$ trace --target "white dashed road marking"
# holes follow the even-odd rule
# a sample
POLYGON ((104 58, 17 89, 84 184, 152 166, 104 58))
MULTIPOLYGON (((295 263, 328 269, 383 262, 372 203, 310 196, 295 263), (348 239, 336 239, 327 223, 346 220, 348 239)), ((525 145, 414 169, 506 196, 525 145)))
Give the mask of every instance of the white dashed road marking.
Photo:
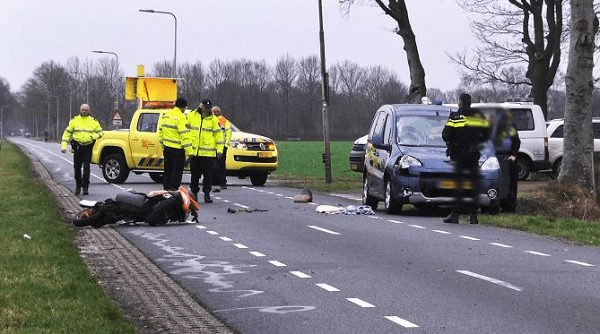
POLYGON ((406 328, 418 328, 419 326, 413 323, 401 318, 397 316, 385 316, 385 318, 389 320, 406 328))
POLYGON ((279 261, 275 260, 270 260, 272 261, 267 261, 270 263, 275 266, 280 267, 286 267, 287 265, 279 261))
POLYGON ((266 255, 256 251, 252 251, 249 253, 257 257, 262 257, 266 256, 266 255))
POLYGON ((323 232, 334 235, 340 235, 340 233, 336 232, 323 228, 316 226, 314 226, 312 225, 307 227, 323 232))
POLYGON ((543 256, 550 257, 548 256, 552 256, 548 254, 535 251, 525 251, 523 252, 528 253, 534 255, 543 256))
POLYGON ((513 246, 503 244, 499 243, 489 243, 492 245, 505 248, 512 248, 513 246))
POLYGON ((290 273, 300 278, 311 278, 311 276, 304 273, 300 271, 290 271, 290 273))
POLYGON ((375 307, 374 305, 364 301, 358 298, 345 298, 349 301, 355 304, 364 308, 371 308, 375 307))
POLYGON ((318 283, 320 284, 315 284, 319 287, 327 291, 332 292, 337 292, 341 291, 341 290, 325 283, 318 283))
POLYGON ((492 283, 517 291, 522 291, 522 288, 518 287, 506 282, 490 277, 489 277, 472 272, 465 270, 457 270, 457 272, 468 276, 483 280, 492 283))
POLYGON ((594 267, 594 265, 588 263, 572 260, 565 260, 565 262, 566 262, 579 265, 591 267, 594 267))

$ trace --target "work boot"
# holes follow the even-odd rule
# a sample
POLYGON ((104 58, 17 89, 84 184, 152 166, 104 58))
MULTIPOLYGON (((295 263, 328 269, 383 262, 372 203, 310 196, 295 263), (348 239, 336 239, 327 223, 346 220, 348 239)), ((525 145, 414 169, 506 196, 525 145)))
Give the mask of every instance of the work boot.
POLYGON ((472 213, 470 214, 470 218, 469 220, 470 224, 478 224, 478 222, 477 213, 472 213))
POLYGON ((89 195, 88 188, 83 188, 83 195, 89 195))
POLYGON ((78 195, 81 193, 81 187, 79 186, 77 186, 75 190, 75 194, 78 195))
POLYGON ((443 219, 443 223, 447 223, 458 224, 459 222, 459 218, 458 213, 457 213, 453 211, 447 217, 443 219))
POLYGON ((213 203, 213 201, 210 197, 210 194, 208 193, 207 192, 204 196, 204 202, 207 203, 213 203))

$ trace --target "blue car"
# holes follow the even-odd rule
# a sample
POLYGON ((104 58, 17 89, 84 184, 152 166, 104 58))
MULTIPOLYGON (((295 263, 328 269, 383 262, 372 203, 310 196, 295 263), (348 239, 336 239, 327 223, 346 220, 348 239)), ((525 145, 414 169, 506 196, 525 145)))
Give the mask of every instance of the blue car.
POLYGON ((491 138, 482 148, 479 182, 474 183, 457 174, 446 153, 446 144, 442 138, 442 132, 451 111, 450 107, 435 105, 418 105, 396 104, 381 106, 375 115, 368 136, 364 169, 362 199, 363 203, 377 209, 378 201, 384 201, 386 213, 400 213, 404 204, 411 204, 420 209, 426 209, 435 206, 453 205, 459 201, 476 200, 484 211, 494 214, 498 213, 502 202, 508 195, 510 162, 504 158, 511 145, 501 138, 506 122, 505 117, 506 111, 499 108, 489 108, 483 111, 491 125, 491 138), (457 191, 478 185, 478 194, 477 198, 463 198, 456 196, 457 191))

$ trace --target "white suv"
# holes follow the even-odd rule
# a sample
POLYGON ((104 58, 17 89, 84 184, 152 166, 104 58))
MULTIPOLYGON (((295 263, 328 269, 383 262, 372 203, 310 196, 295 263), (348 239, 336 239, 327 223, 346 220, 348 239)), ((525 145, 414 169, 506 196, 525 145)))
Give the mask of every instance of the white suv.
MULTIPOLYGON (((526 180, 531 172, 546 171, 551 169, 551 165, 549 161, 548 142, 548 138, 544 116, 540 107, 529 102, 506 102, 504 103, 474 103, 470 106, 482 111, 489 110, 493 110, 499 107, 504 108, 512 113, 514 123, 521 141, 521 145, 519 151, 516 161, 519 180, 526 180)), ((457 105, 447 105, 456 111, 457 105)))
MULTIPOLYGON (((564 140, 564 118, 556 119, 548 121, 547 132, 549 136, 549 161, 552 167, 551 177, 556 178, 560 170, 560 166, 562 161, 564 140)), ((594 148, 594 152, 600 152, 600 118, 594 117, 593 122, 594 148)))

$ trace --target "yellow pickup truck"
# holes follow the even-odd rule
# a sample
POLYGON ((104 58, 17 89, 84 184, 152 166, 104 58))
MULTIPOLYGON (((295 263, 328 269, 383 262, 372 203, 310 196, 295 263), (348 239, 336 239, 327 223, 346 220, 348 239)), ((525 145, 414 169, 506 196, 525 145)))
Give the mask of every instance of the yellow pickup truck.
MULTIPOLYGON (((146 106, 136 111, 132 119, 129 129, 105 131, 104 136, 95 142, 91 163, 99 165, 106 181, 110 183, 124 183, 127 179, 130 171, 138 174, 147 172, 155 183, 162 183, 163 171, 163 153, 158 140, 158 121, 163 114, 170 110, 169 106, 162 104, 155 104, 151 106, 146 106)), ((268 175, 277 168, 278 154, 274 141, 269 138, 241 131, 232 124, 232 132, 231 141, 227 148, 226 167, 227 175, 242 178, 249 177, 253 185, 258 186, 264 185, 268 175)), ((186 162, 185 170, 189 171, 190 158, 186 162)))

